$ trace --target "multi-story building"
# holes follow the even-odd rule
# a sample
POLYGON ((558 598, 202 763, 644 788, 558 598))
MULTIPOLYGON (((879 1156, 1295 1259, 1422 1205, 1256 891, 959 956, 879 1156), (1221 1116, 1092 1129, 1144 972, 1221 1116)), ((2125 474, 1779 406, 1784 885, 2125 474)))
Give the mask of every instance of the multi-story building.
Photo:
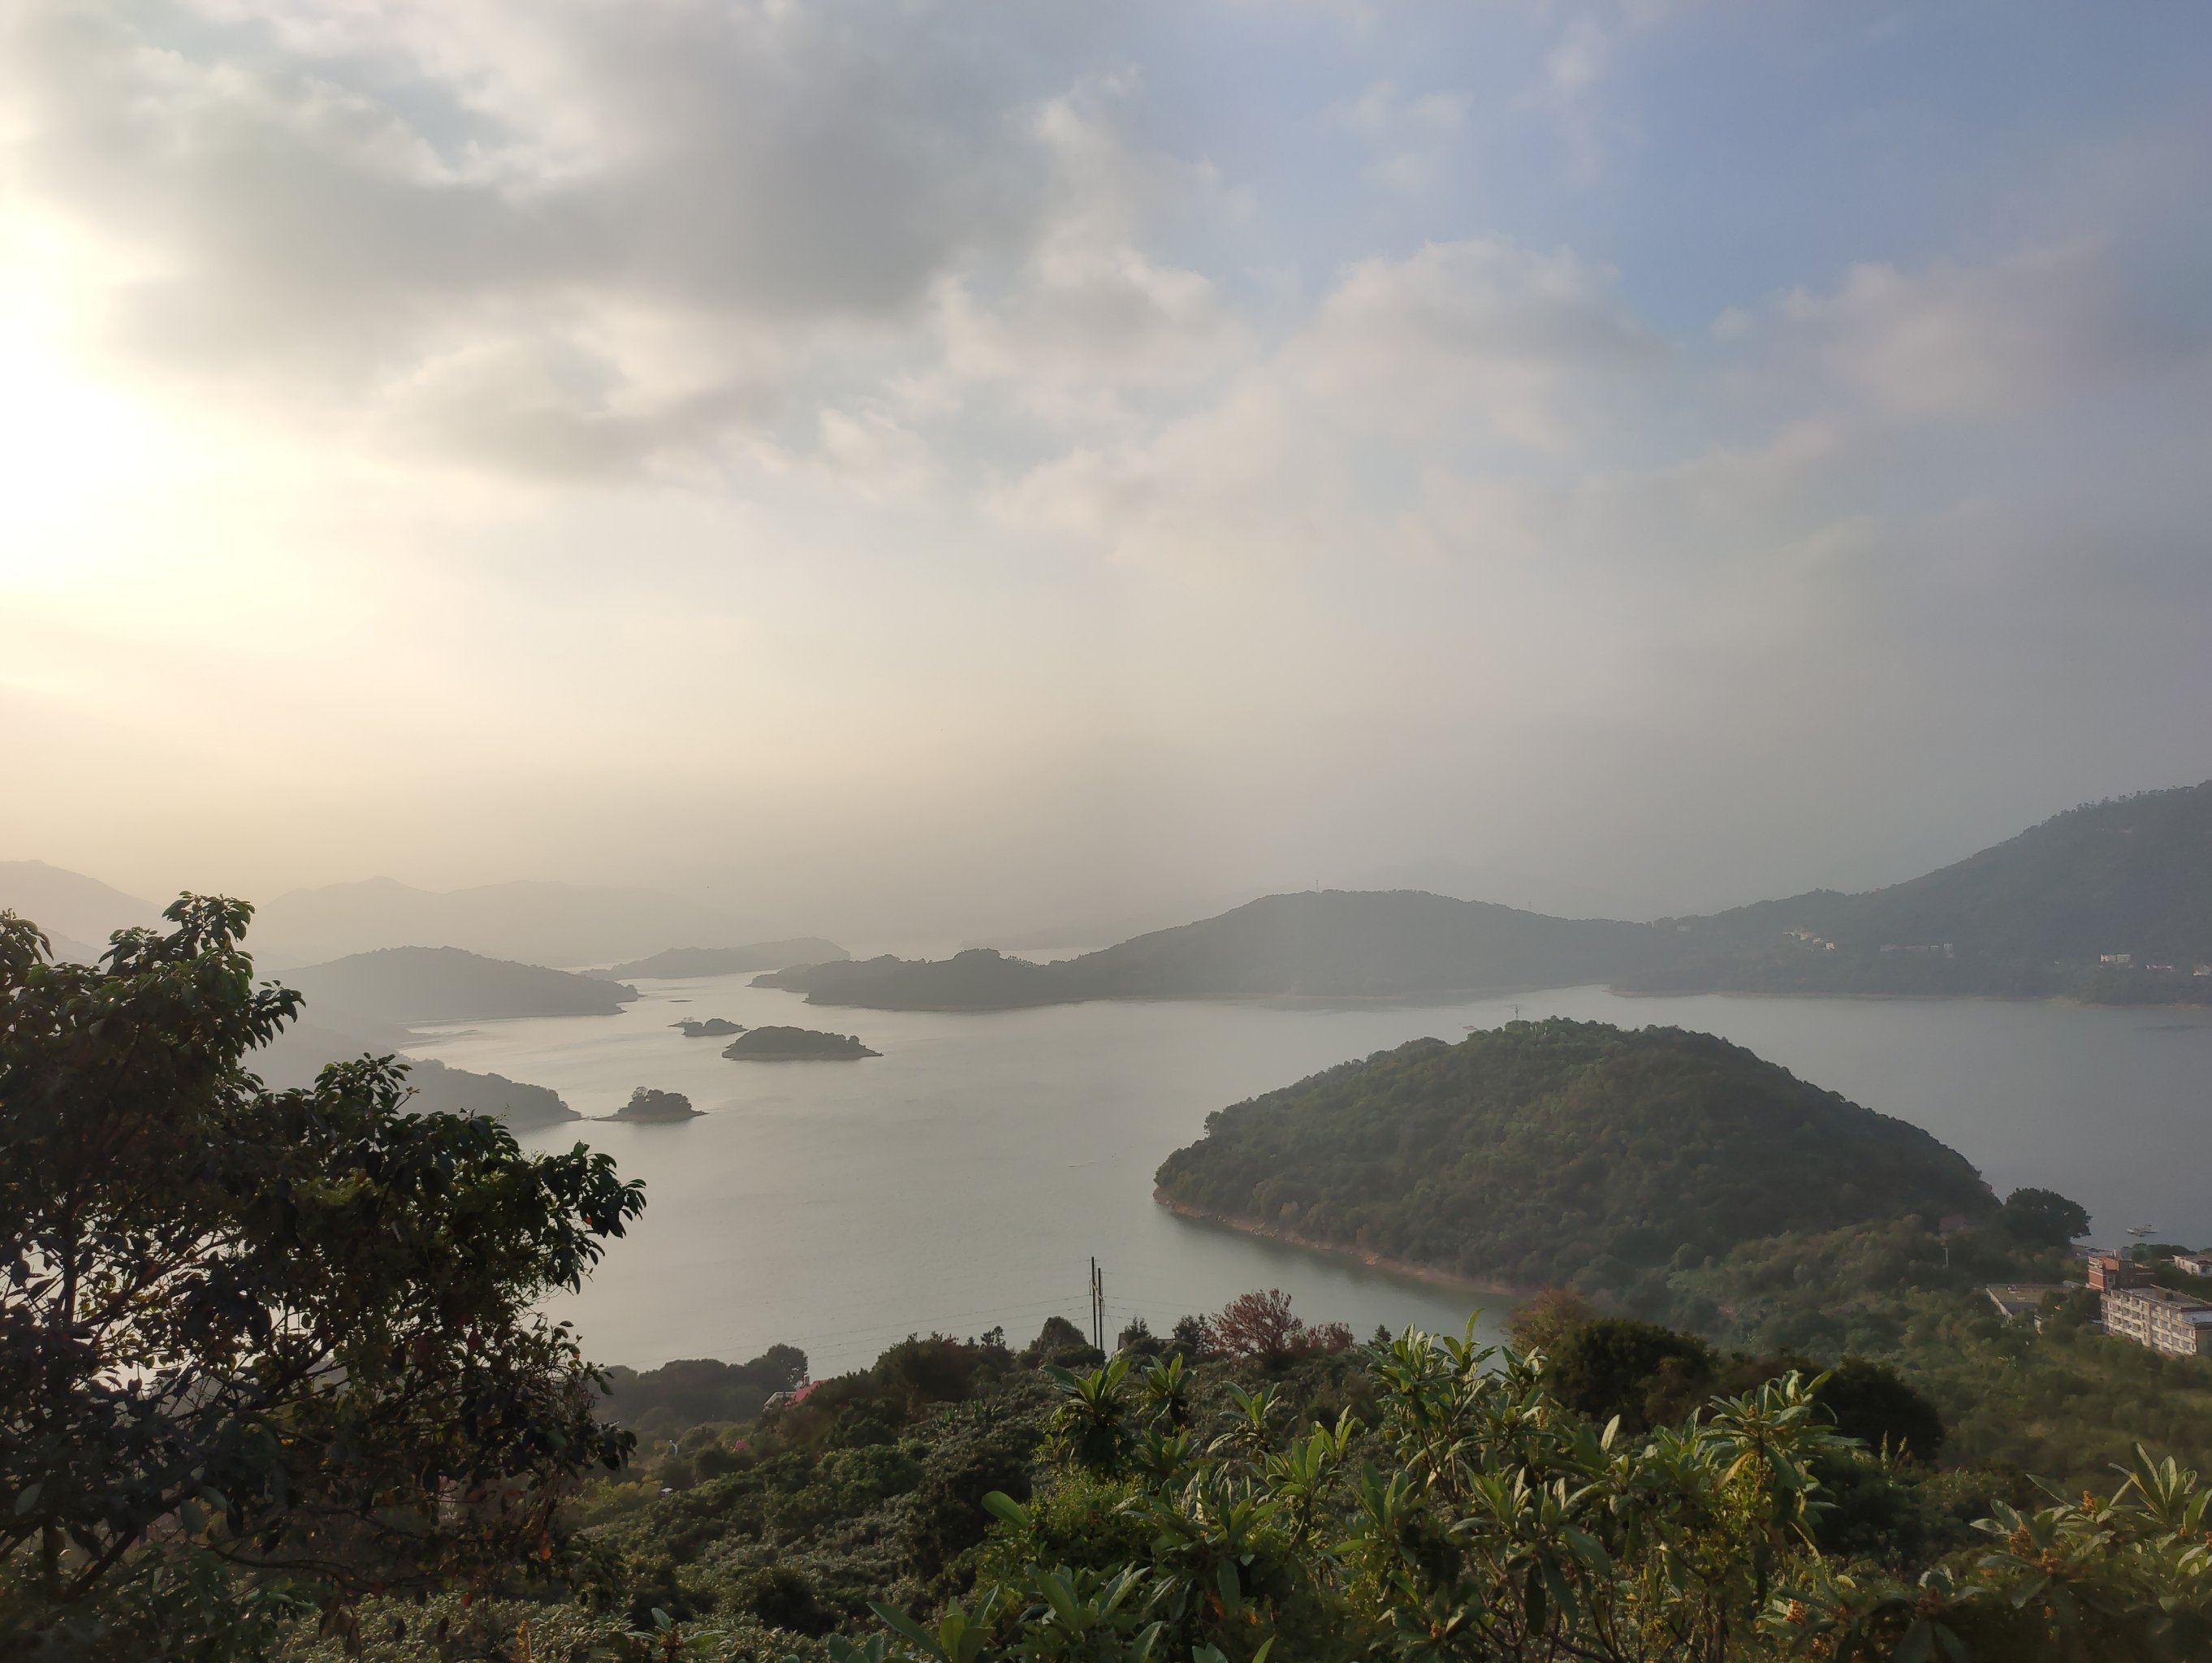
POLYGON ((2148 1266, 2112 1253, 2090 1253, 2087 1259, 2087 1282, 2091 1290, 2100 1291, 2147 1285, 2151 1280, 2148 1266))
POLYGON ((2212 1253, 2176 1254, 2172 1261, 2177 1267, 2190 1275, 2200 1277, 2212 1276, 2212 1253))
POLYGON ((2102 1295, 2103 1320, 2106 1333, 2128 1338, 2168 1355, 2190 1356, 2212 1355, 2212 1302, 2158 1286, 2108 1287, 2102 1295))

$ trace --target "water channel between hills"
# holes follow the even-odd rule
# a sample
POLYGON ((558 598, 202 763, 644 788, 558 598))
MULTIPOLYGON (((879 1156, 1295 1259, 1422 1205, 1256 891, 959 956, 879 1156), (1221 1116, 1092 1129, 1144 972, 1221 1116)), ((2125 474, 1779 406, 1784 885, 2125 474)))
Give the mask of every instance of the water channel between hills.
POLYGON ((2091 1207, 2100 1241, 2146 1224, 2161 1239, 2212 1244, 2212 1192, 2203 1178, 2212 1133, 2212 1013, 1978 1001, 1624 998, 1588 987, 1433 1006, 1107 1002, 988 1015, 818 1009, 738 977, 639 983, 643 998, 615 1017, 516 1020, 424 1032, 415 1053, 553 1088, 585 1115, 609 1114, 640 1084, 687 1093, 704 1116, 679 1125, 574 1124, 524 1135, 532 1148, 587 1140, 647 1185, 648 1212, 578 1296, 556 1301, 598 1360, 647 1368, 678 1356, 743 1359, 780 1340, 806 1349, 817 1375, 859 1366, 909 1331, 976 1334, 997 1325, 1018 1344, 1055 1311, 1086 1326, 1088 1259, 1102 1262, 1110 1326, 1142 1314, 1156 1329, 1255 1287, 1281 1286, 1308 1319, 1459 1328, 1479 1305, 1502 1318, 1506 1302, 1177 1218, 1152 1203, 1152 1172, 1168 1152, 1199 1136, 1210 1110, 1423 1035, 1453 1040, 1522 1013, 1680 1025, 1721 1034, 1854 1101, 1923 1126, 1968 1156, 1998 1188, 2047 1184, 2091 1207), (670 1023, 710 1016, 855 1033, 884 1055, 860 1062, 739 1063, 721 1058, 723 1041, 684 1038, 670 1023))

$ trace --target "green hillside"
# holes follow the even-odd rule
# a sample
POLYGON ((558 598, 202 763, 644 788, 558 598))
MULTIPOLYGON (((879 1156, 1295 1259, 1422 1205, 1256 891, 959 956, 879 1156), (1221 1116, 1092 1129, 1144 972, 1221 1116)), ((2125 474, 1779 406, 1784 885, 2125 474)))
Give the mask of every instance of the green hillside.
POLYGON ((1919 1129, 1854 1104, 1717 1037, 1672 1029, 1629 1029, 1562 1020, 1513 1023, 1454 1045, 1423 1039, 1212 1114, 1204 1139, 1170 1156, 1158 1172, 1160 1198, 1170 1205, 1474 1277, 1620 1289, 1655 1266, 1692 1266, 1745 1241, 1904 1215, 1980 1217, 1996 1201, 1966 1160, 1919 1129))

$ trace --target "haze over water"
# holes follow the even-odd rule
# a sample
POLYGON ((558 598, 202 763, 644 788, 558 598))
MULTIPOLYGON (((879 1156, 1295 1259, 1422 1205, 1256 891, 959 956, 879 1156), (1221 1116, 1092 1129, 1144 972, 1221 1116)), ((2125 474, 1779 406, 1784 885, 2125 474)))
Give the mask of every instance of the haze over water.
POLYGON ((1255 1287, 1282 1286, 1308 1319, 1459 1328, 1479 1304, 1504 1315, 1504 1300, 1388 1276, 1354 1264, 1174 1217, 1151 1200, 1153 1169, 1170 1150, 1198 1137, 1211 1110, 1425 1034, 1450 1040, 1523 1014, 1680 1025, 1721 1034, 1853 1100, 1923 1126, 1972 1158, 1997 1189, 2047 1184, 2089 1205, 2102 1241, 2136 1224, 2193 1245, 2212 1240, 2212 1203, 2197 1180, 2212 1113, 2212 1014, 1966 1001, 1623 998, 1591 987, 1430 1006, 1107 1002, 985 1015, 832 1011, 728 978, 641 983, 641 998, 616 1017, 529 1019, 433 1032, 412 1049, 456 1065, 554 1087, 586 1115, 611 1114, 638 1084, 686 1092, 704 1117, 676 1126, 576 1123, 525 1135, 538 1148, 586 1139, 647 1184, 648 1211, 578 1296, 558 1301, 597 1360, 647 1368, 677 1356, 749 1357, 778 1340, 803 1346, 819 1375, 860 1365, 909 1331, 977 1333, 999 1325, 1018 1344, 1055 1312, 1086 1326, 1085 1279, 1091 1254, 1103 1264, 1110 1327, 1141 1314, 1156 1329, 1255 1287), (736 1063, 721 1058, 722 1041, 684 1038, 670 1023, 711 1016, 855 1032, 884 1055, 860 1063, 736 1063))

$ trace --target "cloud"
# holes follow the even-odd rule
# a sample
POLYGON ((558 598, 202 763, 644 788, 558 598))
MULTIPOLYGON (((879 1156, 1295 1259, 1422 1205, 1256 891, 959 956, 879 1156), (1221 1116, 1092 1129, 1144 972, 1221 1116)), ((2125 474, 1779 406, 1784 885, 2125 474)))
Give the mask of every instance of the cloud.
POLYGON ((2087 246, 2033 250, 1978 267, 1944 261, 1910 273, 1887 264, 1855 264, 1832 294, 1794 290, 1778 307, 1785 359, 1806 354, 1839 383, 1885 414, 1899 418, 2012 419, 2048 409, 2071 394, 2154 362, 2176 345, 2133 315, 2118 275, 2100 250, 2087 246))
POLYGON ((1443 174, 1465 128, 1473 98, 1463 91, 1437 91, 1408 97, 1395 82, 1387 80, 1372 82, 1358 97, 1333 105, 1325 113, 1327 122, 1359 135, 1376 154, 1367 176, 1390 189, 1411 194, 1427 190, 1443 174))
POLYGON ((987 73, 933 8, 891 4, 841 9, 683 0, 648 7, 494 3, 468 9, 370 3, 334 12, 279 3, 150 9, 39 3, 15 13, 0 44, 0 94, 15 112, 5 156, 16 205, 66 226, 123 277, 100 296, 105 349, 121 361, 232 395, 420 436, 523 467, 617 466, 769 418, 809 355, 915 319, 947 272, 997 252, 1022 252, 1040 227, 1053 155, 1018 117, 1036 98, 1018 77, 987 73))
POLYGON ((1498 240, 1431 245, 1402 259, 1369 259, 1352 266, 1304 324, 1271 353, 1234 375, 1212 401, 1121 446, 1085 446, 1038 466, 993 495, 992 507, 1010 524, 1096 538, 1126 556, 1175 564, 1310 557, 1376 543, 1373 523, 1361 511, 1389 496, 1407 467, 1462 465, 1477 453, 1553 453, 1665 362, 1664 344, 1620 300, 1613 274, 1565 252, 1538 252, 1498 240))
POLYGON ((1023 260, 1004 276, 964 272, 944 279, 936 300, 945 383, 1008 383, 1024 406, 1065 418, 1111 413, 1127 390, 1149 385, 1187 385, 1218 370, 1246 341, 1246 333, 1214 279, 1196 270, 1160 259, 1143 245, 1163 223, 1234 216, 1238 206, 1210 167, 1144 149, 1122 131, 1117 106, 1133 89, 1126 80, 1101 77, 1042 103, 1027 125, 1050 169, 1049 209, 1041 217, 1023 260))

